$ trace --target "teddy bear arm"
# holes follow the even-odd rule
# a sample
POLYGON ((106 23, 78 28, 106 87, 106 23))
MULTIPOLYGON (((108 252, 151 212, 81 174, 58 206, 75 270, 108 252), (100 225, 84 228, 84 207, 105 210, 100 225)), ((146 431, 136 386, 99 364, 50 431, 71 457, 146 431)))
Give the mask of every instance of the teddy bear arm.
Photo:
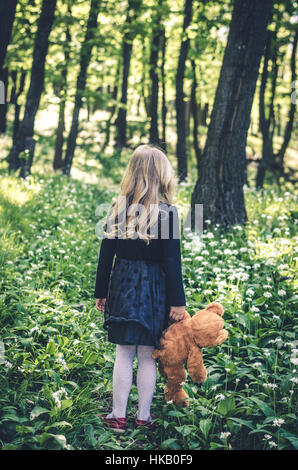
POLYGON ((207 377, 207 371, 203 363, 203 357, 201 349, 199 348, 194 344, 193 344, 190 349, 187 362, 187 366, 189 374, 193 381, 197 383, 201 383, 205 381, 207 377))

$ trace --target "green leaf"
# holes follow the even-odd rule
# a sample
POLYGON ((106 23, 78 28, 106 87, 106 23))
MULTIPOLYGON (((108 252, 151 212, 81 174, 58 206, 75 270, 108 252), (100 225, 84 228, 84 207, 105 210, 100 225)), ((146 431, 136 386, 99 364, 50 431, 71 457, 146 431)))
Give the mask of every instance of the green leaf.
POLYGON ((177 441, 177 439, 171 438, 166 440, 161 443, 161 449, 180 449, 180 447, 177 441))
POLYGON ((30 420, 34 420, 35 419, 42 414, 49 413, 50 413, 50 410, 43 408, 37 405, 37 407, 36 405, 32 411, 31 410, 30 416, 30 420))
POLYGON ((287 431, 281 429, 280 432, 281 435, 291 443, 296 450, 298 449, 298 437, 295 435, 287 431))
POLYGON ((231 397, 228 397, 221 401, 219 403, 217 407, 218 412, 224 415, 225 416, 231 411, 235 409, 236 405, 235 404, 235 399, 232 395, 231 397))
POLYGON ((47 433, 45 432, 36 438, 41 444, 43 444, 50 439, 54 439, 59 445, 61 448, 65 448, 66 446, 66 439, 64 435, 56 435, 51 433, 47 433))
POLYGON ((230 419, 230 420, 240 424, 247 427, 251 429, 254 429, 253 422, 251 421, 246 420, 239 418, 232 417, 228 419, 230 419))
POLYGON ((61 409, 63 410, 72 406, 72 402, 73 404, 72 400, 68 399, 63 399, 65 400, 61 400, 61 409))
POLYGON ((264 402, 261 400, 255 397, 250 397, 251 400, 256 403, 266 416, 275 416, 275 413, 273 409, 264 402))
POLYGON ((61 421, 59 422, 55 422, 49 425, 44 428, 45 430, 46 431, 47 431, 52 428, 62 427, 69 426, 67 427, 71 427, 73 426, 69 423, 65 421, 61 421))
POLYGON ((207 437, 212 423, 210 419, 204 419, 202 420, 201 420, 199 425, 200 429, 206 439, 207 437))
POLYGON ((47 345, 46 348, 46 352, 47 354, 54 355, 56 352, 56 345, 54 340, 50 340, 47 345))
POLYGON ((257 306, 261 306, 265 304, 266 300, 266 298, 262 296, 262 297, 257 298, 255 302, 256 307, 257 306))

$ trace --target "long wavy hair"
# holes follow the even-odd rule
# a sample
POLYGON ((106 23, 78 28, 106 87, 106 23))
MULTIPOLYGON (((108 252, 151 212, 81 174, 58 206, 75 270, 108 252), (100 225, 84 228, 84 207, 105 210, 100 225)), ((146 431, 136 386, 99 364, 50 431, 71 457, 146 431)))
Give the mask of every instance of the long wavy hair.
POLYGON ((160 210, 160 203, 165 203, 172 204, 177 183, 172 166, 164 152, 156 146, 152 145, 140 145, 135 149, 124 174, 120 186, 120 193, 111 208, 107 220, 107 228, 103 235, 109 238, 139 238, 149 244, 151 238, 153 227, 156 225, 160 210))

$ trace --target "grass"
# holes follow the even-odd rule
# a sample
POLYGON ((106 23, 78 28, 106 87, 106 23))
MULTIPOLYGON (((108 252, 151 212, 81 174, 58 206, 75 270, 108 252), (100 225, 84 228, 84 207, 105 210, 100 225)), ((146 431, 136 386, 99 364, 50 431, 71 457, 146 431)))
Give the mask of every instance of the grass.
MULTIPOLYGON (((157 430, 149 435, 131 428, 137 407, 137 390, 134 384, 129 400, 129 428, 122 437, 104 429, 98 415, 111 407, 114 346, 106 341, 102 316, 94 307, 93 294, 97 259, 100 243, 95 234, 96 217, 95 210, 99 203, 109 203, 116 192, 121 172, 117 166, 115 181, 105 177, 100 179, 100 185, 60 175, 50 176, 38 171, 24 181, 3 174, 0 183, 1 269, 0 288, 0 334, 2 357, 0 361, 0 442, 2 449, 228 449, 297 449, 297 437, 295 432, 297 393, 297 341, 295 319, 297 298, 295 294, 296 232, 297 200, 294 188, 288 183, 258 191, 246 188, 246 199, 249 221, 244 227, 236 226, 225 232, 218 227, 205 231, 202 237, 184 233, 181 242, 187 310, 192 314, 212 301, 220 301, 225 309, 224 319, 230 337, 222 346, 204 350, 204 362, 208 371, 207 381, 199 387, 188 378, 185 386, 190 396, 190 405, 186 410, 166 403, 163 395, 164 379, 159 376, 151 412, 157 415, 157 430)), ((187 212, 193 183, 179 185, 176 204, 182 217, 187 212)))

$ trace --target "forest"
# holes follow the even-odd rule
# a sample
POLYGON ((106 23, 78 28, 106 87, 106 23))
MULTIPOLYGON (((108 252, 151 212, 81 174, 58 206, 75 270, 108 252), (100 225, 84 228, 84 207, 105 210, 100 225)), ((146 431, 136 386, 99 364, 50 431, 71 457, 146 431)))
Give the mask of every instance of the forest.
MULTIPOLYGON (((0 0, 0 431, 0 448, 4 450, 46 449, 81 450, 292 450, 298 448, 296 424, 297 392, 297 280, 297 199, 298 141, 296 107, 297 74, 298 1, 289 0, 0 0), (120 180, 135 147, 148 142, 164 150, 173 166, 177 182, 176 204, 182 222, 197 204, 203 205, 203 231, 198 231, 192 215, 190 233, 182 233, 181 248, 187 311, 192 315, 214 300, 225 306, 225 325, 230 337, 220 347, 203 350, 208 377, 200 387, 188 377, 185 387, 190 397, 190 407, 180 408, 163 400, 164 379, 159 375, 153 403, 153 413, 158 416, 156 429, 152 434, 130 427, 122 437, 105 428, 97 415, 111 405, 114 346, 106 341, 102 315, 95 309, 93 294, 100 239, 96 236, 97 206, 110 203, 118 194, 120 180)), ((137 388, 133 384, 129 407, 136 410, 137 388)))

